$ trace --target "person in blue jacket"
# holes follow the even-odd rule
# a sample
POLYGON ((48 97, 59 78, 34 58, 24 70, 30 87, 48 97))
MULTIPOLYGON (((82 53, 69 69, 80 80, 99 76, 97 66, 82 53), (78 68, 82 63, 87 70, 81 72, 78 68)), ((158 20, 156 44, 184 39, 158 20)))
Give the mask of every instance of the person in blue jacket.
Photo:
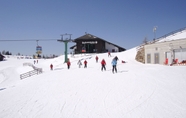
POLYGON ((112 61, 112 67, 113 65, 112 71, 114 74, 114 70, 117 74, 117 67, 116 69, 117 63, 117 59, 115 57, 112 61))

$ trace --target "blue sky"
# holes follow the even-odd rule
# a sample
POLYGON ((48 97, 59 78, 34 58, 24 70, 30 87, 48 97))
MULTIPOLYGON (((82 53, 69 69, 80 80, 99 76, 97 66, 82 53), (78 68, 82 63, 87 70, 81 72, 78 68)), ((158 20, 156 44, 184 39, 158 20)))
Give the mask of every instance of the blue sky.
MULTIPOLYGON (((59 35, 67 33, 72 34, 72 39, 78 38, 83 35, 87 32, 91 34, 128 49, 132 48, 142 43, 146 36, 148 40, 152 40, 154 38, 153 27, 158 26, 156 33, 156 37, 159 37, 168 33, 184 27, 186 27, 186 14, 185 10, 186 0, 142 0, 138 1, 134 0, 0 0, 0 40, 13 40, 46 39, 59 39, 62 37, 59 35)), ((31 55, 35 54, 37 42, 35 41, 15 42, 4 42, 0 41, 0 51, 9 51, 13 54, 20 53, 26 55, 31 55)), ((38 43, 43 49, 43 54, 45 55, 58 54, 56 55, 64 54, 64 44, 53 40, 51 41, 39 41, 38 43)), ((69 47, 75 44, 73 43, 69 43, 69 47)))

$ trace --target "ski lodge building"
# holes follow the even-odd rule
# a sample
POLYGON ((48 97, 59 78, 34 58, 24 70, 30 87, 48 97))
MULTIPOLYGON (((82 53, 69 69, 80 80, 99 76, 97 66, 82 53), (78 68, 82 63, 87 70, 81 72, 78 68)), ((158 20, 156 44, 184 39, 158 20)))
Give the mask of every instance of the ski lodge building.
POLYGON ((149 43, 144 46, 145 54, 145 63, 148 64, 165 64, 169 65, 175 60, 178 62, 176 63, 183 62, 181 61, 186 60, 186 28, 182 28, 174 32, 172 32, 155 40, 155 43, 149 43))
POLYGON ((69 48, 72 49, 73 49, 75 54, 82 53, 98 53, 109 52, 107 51, 112 52, 118 52, 125 51, 126 49, 117 45, 100 38, 96 36, 86 33, 84 33, 86 34, 78 38, 74 39, 74 42, 77 44, 69 48))

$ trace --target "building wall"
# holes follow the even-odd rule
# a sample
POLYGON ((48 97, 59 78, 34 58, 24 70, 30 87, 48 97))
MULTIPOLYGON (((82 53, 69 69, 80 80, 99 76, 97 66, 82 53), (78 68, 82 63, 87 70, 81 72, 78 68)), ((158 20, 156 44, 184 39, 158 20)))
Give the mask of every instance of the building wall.
POLYGON ((76 46, 74 52, 74 53, 78 54, 76 53, 82 53, 82 49, 84 50, 83 46, 84 48, 85 46, 86 53, 103 53, 108 51, 113 52, 118 52, 125 51, 125 49, 116 45, 109 43, 99 38, 97 38, 89 39, 89 36, 87 40, 86 36, 85 38, 75 40, 76 44, 76 46))
POLYGON ((145 63, 158 64, 164 64, 166 58, 168 58, 168 62, 169 64, 172 63, 172 59, 178 59, 178 63, 179 62, 183 60, 186 60, 186 39, 178 39, 180 40, 175 40, 171 41, 163 42, 152 44, 145 45, 145 63))
POLYGON ((96 46, 98 54, 99 53, 105 52, 105 42, 101 40, 98 40, 98 44, 96 46))
POLYGON ((106 42, 105 45, 107 51, 111 52, 115 51, 113 52, 118 52, 119 51, 118 47, 115 46, 106 42))
POLYGON ((91 40, 87 39, 89 40, 82 40, 76 41, 76 47, 77 45, 76 49, 76 53, 81 53, 82 51, 82 46, 83 48, 85 44, 82 42, 86 42, 86 44, 90 44, 88 42, 92 43, 90 42, 97 42, 93 45, 95 45, 95 53, 100 53, 105 52, 105 42, 101 40, 91 40))
POLYGON ((76 41, 76 51, 75 49, 76 52, 74 53, 80 53, 82 49, 82 45, 81 41, 76 41))

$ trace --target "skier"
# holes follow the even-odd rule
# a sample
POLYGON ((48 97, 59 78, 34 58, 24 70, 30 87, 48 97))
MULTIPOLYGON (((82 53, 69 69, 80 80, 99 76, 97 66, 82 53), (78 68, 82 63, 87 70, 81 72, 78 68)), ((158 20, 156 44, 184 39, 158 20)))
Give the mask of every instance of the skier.
POLYGON ((53 69, 53 65, 51 63, 50 68, 52 71, 53 69))
POLYGON ((95 60, 96 58, 96 62, 98 62, 98 56, 96 56, 95 60))
POLYGON ((71 64, 69 59, 67 63, 67 68, 70 69, 70 66, 71 64))
POLYGON ((114 57, 114 58, 117 62, 119 60, 117 56, 114 57))
POLYGON ((35 59, 34 61, 34 65, 36 63, 35 59))
POLYGON ((101 70, 103 71, 103 69, 106 70, 106 66, 105 68, 106 63, 104 59, 101 61, 102 68, 101 66, 101 70))
POLYGON ((77 64, 79 65, 79 68, 81 68, 82 63, 80 59, 77 64))
POLYGON ((109 50, 108 52, 108 58, 110 56, 111 58, 111 54, 109 50))
POLYGON ((87 61, 85 59, 84 64, 84 68, 87 68, 87 61))
POLYGON ((126 63, 126 62, 122 60, 122 63, 126 63))
POLYGON ((117 61, 115 57, 112 61, 112 67, 113 65, 112 71, 114 74, 114 70, 117 74, 117 67, 116 69, 117 61))

